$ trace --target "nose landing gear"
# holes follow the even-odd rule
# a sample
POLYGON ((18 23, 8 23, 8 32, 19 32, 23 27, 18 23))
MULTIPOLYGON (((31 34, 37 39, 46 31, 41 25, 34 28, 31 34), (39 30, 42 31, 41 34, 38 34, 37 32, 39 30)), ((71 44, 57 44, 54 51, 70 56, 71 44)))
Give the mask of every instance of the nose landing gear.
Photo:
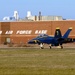
POLYGON ((40 49, 44 49, 44 44, 42 42, 40 45, 40 49))

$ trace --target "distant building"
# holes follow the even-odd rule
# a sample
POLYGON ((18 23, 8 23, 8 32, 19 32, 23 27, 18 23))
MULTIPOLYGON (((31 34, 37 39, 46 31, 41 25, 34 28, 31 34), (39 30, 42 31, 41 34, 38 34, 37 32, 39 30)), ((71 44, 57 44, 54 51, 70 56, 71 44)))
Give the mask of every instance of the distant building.
POLYGON ((29 20, 34 21, 55 21, 53 20, 57 21, 55 20, 59 21, 57 20, 63 20, 62 16, 42 16, 40 11, 38 16, 32 16, 31 11, 28 11, 27 13, 27 17, 25 17, 29 20))
POLYGON ((42 21, 51 21, 55 20, 53 21, 63 20, 62 16, 31 16, 27 18, 29 19, 27 20, 39 21, 39 20, 42 21))
POLYGON ((14 16, 15 20, 19 20, 19 16, 18 11, 14 11, 14 16))
POLYGON ((3 21, 7 20, 6 21, 10 20, 10 18, 9 17, 5 17, 4 16, 3 21))
POLYGON ((14 15, 10 17, 8 16, 5 17, 4 16, 3 21, 12 21, 19 20, 19 16, 18 11, 14 11, 14 15))
POLYGON ((25 17, 31 17, 32 16, 31 11, 27 11, 27 16, 25 17))
POLYGON ((31 12, 32 11, 27 11, 27 15, 25 19, 21 19, 20 20, 18 11, 14 11, 14 12, 13 16, 9 17, 9 16, 3 18, 3 21, 56 21, 63 20, 62 16, 42 16, 40 11, 38 16, 33 16, 31 12))

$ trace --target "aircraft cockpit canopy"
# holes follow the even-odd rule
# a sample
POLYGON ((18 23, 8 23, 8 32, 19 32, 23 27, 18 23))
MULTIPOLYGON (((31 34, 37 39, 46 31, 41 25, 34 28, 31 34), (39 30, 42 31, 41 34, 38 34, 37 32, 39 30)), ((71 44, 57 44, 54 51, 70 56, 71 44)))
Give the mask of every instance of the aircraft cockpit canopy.
POLYGON ((39 38, 48 37, 48 35, 46 34, 41 34, 36 37, 39 38))

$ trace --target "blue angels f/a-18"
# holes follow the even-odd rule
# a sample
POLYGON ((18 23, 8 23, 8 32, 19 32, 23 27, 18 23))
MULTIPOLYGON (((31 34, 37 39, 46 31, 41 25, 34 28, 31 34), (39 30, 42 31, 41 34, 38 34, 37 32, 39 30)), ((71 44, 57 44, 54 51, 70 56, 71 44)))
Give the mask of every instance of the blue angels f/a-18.
POLYGON ((75 39, 71 38, 68 38, 69 35, 72 29, 72 27, 70 27, 62 37, 61 33, 60 28, 56 28, 55 33, 56 34, 52 37, 53 36, 49 36, 46 34, 41 34, 37 36, 38 37, 31 39, 32 40, 28 41, 28 44, 36 44, 40 45, 40 48, 43 49, 44 48, 44 44, 49 44, 50 50, 52 47, 53 46, 60 46, 62 50, 63 46, 63 44, 66 43, 70 43, 75 42, 75 39))

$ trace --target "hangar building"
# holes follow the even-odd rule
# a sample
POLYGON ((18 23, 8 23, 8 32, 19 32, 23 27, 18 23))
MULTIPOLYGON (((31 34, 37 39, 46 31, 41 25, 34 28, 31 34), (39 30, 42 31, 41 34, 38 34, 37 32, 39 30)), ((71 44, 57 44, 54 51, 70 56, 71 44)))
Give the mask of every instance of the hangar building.
POLYGON ((29 40, 35 37, 40 34, 47 34, 53 36, 55 32, 55 30, 58 26, 61 30, 62 34, 63 35, 69 27, 72 27, 73 28, 72 32, 71 32, 69 37, 75 38, 75 20, 63 20, 61 21, 25 21, 27 22, 23 21, 25 22, 21 21, 9 22, 0 22, 0 44, 4 44, 6 41, 6 43, 10 43, 13 42, 15 44, 22 43, 20 42, 27 43, 28 41, 29 40))

